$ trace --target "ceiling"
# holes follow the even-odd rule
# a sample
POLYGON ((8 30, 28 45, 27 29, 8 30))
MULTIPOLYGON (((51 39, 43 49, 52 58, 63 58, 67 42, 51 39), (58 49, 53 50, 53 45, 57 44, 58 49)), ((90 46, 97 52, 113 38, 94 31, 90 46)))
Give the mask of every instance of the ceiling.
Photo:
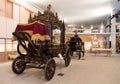
POLYGON ((64 20, 65 23, 70 24, 82 24, 86 23, 95 24, 100 24, 104 22, 110 15, 111 14, 113 9, 118 9, 120 8, 119 5, 120 3, 117 2, 117 0, 74 0, 76 1, 72 0, 26 0, 24 1, 31 5, 40 10, 43 11, 47 9, 47 5, 50 4, 52 5, 52 9, 50 9, 54 12, 57 12, 60 19, 63 20, 64 20))

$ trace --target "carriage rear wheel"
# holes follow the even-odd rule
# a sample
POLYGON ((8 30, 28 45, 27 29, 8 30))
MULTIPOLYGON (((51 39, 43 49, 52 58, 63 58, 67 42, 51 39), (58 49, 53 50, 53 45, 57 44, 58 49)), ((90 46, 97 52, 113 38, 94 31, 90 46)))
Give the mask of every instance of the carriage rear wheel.
POLYGON ((12 66, 12 71, 17 74, 20 74, 25 70, 26 66, 25 62, 23 60, 22 62, 22 57, 18 56, 20 57, 18 57, 13 61, 12 66))
POLYGON ((55 73, 56 68, 56 64, 54 60, 55 59, 50 58, 52 59, 49 59, 45 67, 45 79, 48 81, 52 79, 55 73))
POLYGON ((68 66, 69 66, 71 59, 71 51, 69 47, 66 51, 65 57, 64 58, 66 68, 68 66))

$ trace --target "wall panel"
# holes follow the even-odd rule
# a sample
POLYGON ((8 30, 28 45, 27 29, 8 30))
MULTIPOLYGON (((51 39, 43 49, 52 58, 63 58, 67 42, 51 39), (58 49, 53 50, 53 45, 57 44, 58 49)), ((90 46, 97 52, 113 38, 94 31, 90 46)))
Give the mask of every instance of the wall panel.
POLYGON ((6 36, 6 19, 4 17, 0 17, 0 38, 5 38, 6 36))
POLYGON ((20 9, 19 6, 15 4, 13 4, 13 19, 19 22, 20 12, 19 13, 20 9))
POLYGON ((6 1, 6 17, 11 18, 13 18, 13 3, 9 1, 6 1))
POLYGON ((12 19, 7 18, 3 17, 0 17, 0 38, 11 38, 12 36, 12 32, 14 32, 16 27, 18 23, 18 22, 12 19))
POLYGON ((0 12, 0 16, 5 16, 5 7, 6 3, 5 5, 5 0, 0 0, 0 10, 1 8, 0 12))
POLYGON ((7 33, 6 37, 8 38, 11 38, 12 37, 13 27, 13 20, 11 19, 7 19, 6 22, 6 35, 7 33))
POLYGON ((16 26, 17 26, 18 22, 11 19, 7 19, 6 22, 6 34, 7 32, 6 37, 8 38, 12 38, 12 34, 15 30, 16 26))
POLYGON ((25 8, 21 6, 20 7, 20 23, 26 23, 25 18, 25 8))
POLYGON ((28 19, 30 14, 30 11, 26 9, 25 12, 25 22, 28 23, 28 19))

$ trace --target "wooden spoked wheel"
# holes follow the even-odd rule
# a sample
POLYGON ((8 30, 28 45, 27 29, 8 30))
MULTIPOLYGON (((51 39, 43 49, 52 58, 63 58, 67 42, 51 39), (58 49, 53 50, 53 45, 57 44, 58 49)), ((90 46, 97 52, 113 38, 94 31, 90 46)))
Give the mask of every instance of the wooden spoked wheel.
POLYGON ((69 66, 71 59, 71 51, 69 47, 66 51, 65 57, 64 58, 66 68, 68 66, 69 66))
POLYGON ((25 62, 23 60, 22 62, 22 57, 18 56, 20 57, 18 57, 13 61, 12 66, 12 71, 17 74, 20 74, 25 70, 26 66, 25 62))
POLYGON ((54 60, 55 59, 50 58, 52 59, 49 59, 45 67, 45 79, 48 81, 52 79, 55 73, 56 68, 56 64, 54 60))

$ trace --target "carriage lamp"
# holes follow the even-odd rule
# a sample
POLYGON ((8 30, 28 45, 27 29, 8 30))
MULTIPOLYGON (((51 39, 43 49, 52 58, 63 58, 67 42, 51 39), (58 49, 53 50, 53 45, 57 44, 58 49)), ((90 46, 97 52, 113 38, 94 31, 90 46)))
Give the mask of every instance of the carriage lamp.
POLYGON ((63 59, 63 56, 59 53, 58 56, 61 58, 59 59, 63 59))

